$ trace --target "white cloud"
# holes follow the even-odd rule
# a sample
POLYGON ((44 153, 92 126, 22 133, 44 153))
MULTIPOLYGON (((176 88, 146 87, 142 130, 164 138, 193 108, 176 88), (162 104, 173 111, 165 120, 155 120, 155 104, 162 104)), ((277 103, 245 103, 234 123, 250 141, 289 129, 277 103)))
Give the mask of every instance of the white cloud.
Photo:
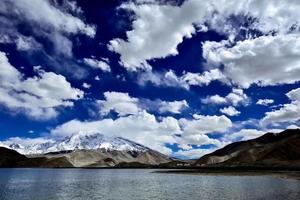
POLYGON ((159 106, 159 112, 164 113, 164 112, 177 113, 177 114, 181 112, 184 108, 188 107, 188 102, 187 104, 186 100, 181 100, 183 101, 171 101, 173 102, 162 101, 159 106))
POLYGON ((230 140, 231 142, 247 140, 253 139, 261 136, 266 133, 265 131, 261 131, 256 129, 243 129, 239 131, 231 134, 226 135, 226 138, 230 140))
POLYGON ((237 132, 232 133, 230 134, 226 134, 224 138, 230 141, 231 144, 231 142, 242 141, 249 140, 257 138, 267 133, 278 133, 283 131, 283 129, 268 129, 264 130, 250 129, 242 129, 237 132))
POLYGON ((83 88, 87 89, 91 88, 91 85, 87 83, 84 82, 82 85, 83 88))
POLYGON ((205 97, 207 98, 202 99, 202 102, 206 104, 231 104, 235 106, 239 105, 237 104, 242 104, 247 105, 249 102, 250 101, 248 96, 246 95, 242 89, 239 89, 233 88, 231 93, 224 97, 219 96, 221 95, 216 95, 205 97))
POLYGON ((287 129, 300 129, 300 127, 297 125, 294 124, 287 126, 286 130, 287 129))
POLYGON ((300 88, 296 88, 298 89, 294 89, 290 91, 286 94, 288 98, 292 100, 293 101, 299 101, 300 103, 300 88))
POLYGON ((267 105, 275 103, 274 102, 274 100, 272 99, 260 99, 255 103, 258 105, 262 105, 267 106, 267 105))
POLYGON ((214 69, 212 70, 203 72, 203 74, 195 73, 188 72, 182 76, 182 80, 188 84, 189 85, 207 85, 211 82, 215 80, 219 80, 225 77, 224 76, 218 69, 214 69))
POLYGON ((186 100, 176 101, 163 101, 159 99, 153 100, 146 99, 142 98, 141 99, 132 97, 127 93, 117 92, 104 92, 104 100, 97 100, 97 103, 99 106, 100 113, 103 115, 107 115, 111 111, 115 111, 120 116, 136 114, 144 110, 157 112, 162 113, 173 113, 178 114, 184 109, 188 107, 188 104, 186 100))
POLYGON ((294 83, 300 80, 300 58, 299 60, 300 52, 300 35, 296 34, 287 34, 283 35, 278 35, 274 36, 270 35, 266 36, 262 36, 258 38, 241 41, 232 47, 227 47, 229 43, 223 42, 224 43, 212 42, 205 42, 203 46, 203 56, 211 63, 224 64, 224 74, 236 84, 242 87, 247 88, 254 83, 260 86, 277 85, 287 83, 294 83))
POLYGON ((204 73, 193 73, 189 72, 181 75, 182 76, 177 76, 174 71, 170 70, 164 73, 156 73, 151 71, 145 72, 140 74, 138 78, 138 82, 140 85, 144 85, 149 82, 157 86, 172 87, 180 87, 185 89, 189 89, 191 85, 195 86, 195 85, 199 86, 208 85, 213 81, 216 80, 220 80, 224 78, 224 77, 221 72, 217 69, 213 69, 213 70, 202 72, 204 73))
POLYGON ((0 69, 1 67, 0 76, 0 103, 10 109, 17 111, 25 111, 26 114, 36 119, 47 119, 55 117, 58 113, 56 108, 73 106, 73 101, 82 98, 84 93, 80 90, 72 87, 71 85, 64 76, 56 74, 52 72, 46 72, 35 66, 35 71, 38 75, 31 78, 24 79, 23 75, 13 66, 10 63, 5 53, 0 52, 0 69))
POLYGON ((85 64, 86 64, 93 68, 97 68, 100 69, 105 72, 110 72, 111 70, 110 66, 107 63, 107 61, 99 60, 97 60, 93 58, 84 58, 83 60, 85 64))
POLYGON ((28 0, 22 0, 18 1, 6 0, 5 3, 4 9, 7 9, 12 4, 14 8, 13 12, 18 13, 19 16, 22 16, 33 23, 40 24, 47 26, 44 28, 50 27, 63 32, 70 33, 76 33, 80 32, 89 36, 92 37, 95 35, 95 31, 94 27, 87 25, 81 20, 75 17, 68 13, 65 13, 55 7, 48 2, 50 1, 28 0))
POLYGON ((132 24, 133 28, 132 30, 127 32, 127 41, 120 39, 115 39, 110 42, 109 46, 110 50, 114 51, 120 54, 122 63, 128 70, 149 69, 148 60, 155 58, 163 58, 168 56, 177 54, 177 45, 182 42, 184 37, 191 37, 196 30, 192 23, 197 16, 201 15, 201 9, 196 12, 190 13, 190 9, 189 5, 185 5, 182 7, 178 7, 166 5, 148 4, 143 5, 123 4, 121 8, 135 12, 136 17, 132 24), (183 18, 183 15, 184 15, 190 19, 183 18))
MULTIPOLYGON (((234 24, 232 24, 228 18, 233 15, 247 16, 257 20, 249 26, 254 29, 257 29, 266 34, 273 31, 282 34, 290 32, 293 25, 297 31, 300 17, 299 11, 300 3, 294 0, 288 0, 283 2, 274 0, 234 0, 229 2, 224 0, 211 0, 205 1, 193 0, 189 0, 184 2, 181 6, 165 5, 161 3, 153 3, 139 4, 127 3, 122 5, 121 8, 134 12, 135 16, 132 26, 132 30, 127 32, 127 40, 117 39, 110 41, 109 48, 121 55, 121 62, 128 70, 149 69, 148 60, 160 58, 178 54, 177 47, 183 40, 184 38, 188 38, 198 31, 205 31, 205 29, 198 30, 197 27, 203 27, 205 21, 214 29, 220 32, 229 34, 231 38, 235 37, 237 33, 233 28, 234 24)), ((243 85, 247 86, 248 82, 243 85)))
POLYGON ((105 92, 104 94, 105 100, 98 100, 97 103, 99 104, 100 108, 100 112, 103 116, 107 114, 112 110, 118 113, 119 116, 122 116, 130 114, 136 114, 141 110, 138 105, 138 98, 136 98, 130 97, 128 93, 114 92, 105 92))
POLYGON ((219 148, 223 146, 223 142, 217 139, 213 139, 208 136, 204 134, 194 134, 192 135, 183 133, 181 136, 182 137, 177 137, 176 140, 178 147, 184 150, 189 150, 193 149, 192 145, 196 146, 201 148, 202 145, 214 145, 215 147, 219 147, 219 148))
POLYGON ((281 122, 288 122, 290 123, 298 121, 300 118, 300 103, 298 102, 294 102, 289 104, 284 104, 280 109, 268 112, 265 113, 265 117, 261 121, 263 125, 280 123, 281 122))
POLYGON ((205 134, 213 132, 224 132, 233 125, 230 119, 223 115, 221 116, 215 116, 217 115, 212 116, 196 115, 197 114, 193 115, 194 119, 192 120, 188 120, 183 118, 179 120, 181 126, 183 130, 184 134, 190 135, 199 134, 205 134))
POLYGON ((0 33, 9 39, 9 43, 16 43, 18 49, 21 50, 31 49, 35 50, 37 45, 42 46, 42 44, 38 43, 35 39, 27 37, 18 31, 18 26, 23 23, 29 28, 30 28, 34 36, 46 38, 54 44, 55 51, 69 57, 72 55, 72 43, 67 36, 77 34, 83 34, 93 38, 96 32, 95 27, 87 24, 78 17, 74 16, 79 12, 74 12, 74 10, 79 9, 76 4, 72 3, 74 8, 70 9, 70 3, 64 3, 60 6, 54 2, 55 3, 50 3, 50 1, 44 0, 43 1, 37 0, 21 0, 17 1, 11 0, 4 0, 0 2, 0 11, 2 14, 0 33))
POLYGON ((237 109, 231 106, 228 107, 225 107, 221 109, 220 108, 220 112, 222 112, 222 113, 227 115, 230 116, 236 116, 240 114, 241 112, 237 110, 235 110, 237 109))
POLYGON ((286 95, 291 101, 291 103, 284 104, 281 108, 268 112, 265 113, 265 117, 261 120, 262 125, 264 125, 273 124, 286 122, 290 123, 297 122, 300 118, 300 88, 289 91, 286 95))
POLYGON ((147 83, 151 83, 155 85, 155 86, 172 87, 176 87, 180 88, 189 89, 189 85, 182 80, 181 78, 176 75, 174 71, 170 70, 168 72, 162 73, 155 72, 149 71, 142 73, 141 72, 138 76, 138 84, 142 86, 146 85, 147 83))
POLYGON ((10 41, 13 39, 8 39, 11 40, 3 43, 16 43, 16 46, 18 50, 23 51, 36 50, 41 48, 41 46, 35 39, 31 37, 23 36, 20 35, 20 36, 15 39, 15 41, 10 41))
POLYGON ((215 95, 207 97, 201 101, 204 103, 210 104, 208 103, 217 104, 226 104, 227 102, 226 98, 224 97, 219 96, 221 95, 215 95))
POLYGON ((194 159, 198 159, 203 156, 207 154, 211 153, 216 150, 215 148, 212 148, 208 149, 196 149, 184 150, 180 150, 174 153, 173 156, 185 158, 194 159))
POLYGON ((231 93, 229 93, 226 97, 226 99, 234 105, 238 105, 240 103, 247 104, 249 100, 247 95, 244 93, 242 89, 237 89, 233 88, 231 93))

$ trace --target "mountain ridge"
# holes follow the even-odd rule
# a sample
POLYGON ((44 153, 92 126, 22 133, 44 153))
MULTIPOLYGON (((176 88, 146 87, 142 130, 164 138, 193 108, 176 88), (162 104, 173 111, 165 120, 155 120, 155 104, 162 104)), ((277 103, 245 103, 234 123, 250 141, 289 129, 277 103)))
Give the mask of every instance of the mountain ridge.
POLYGON ((292 130, 291 129, 278 133, 267 133, 257 138, 251 140, 235 142, 215 151, 215 152, 205 155, 196 161, 194 165, 200 167, 239 167, 243 166, 248 167, 300 167, 300 129, 296 129, 292 130))
POLYGON ((25 155, 36 154, 44 154, 54 152, 69 151, 81 149, 89 150, 98 149, 114 150, 123 151, 139 151, 144 152, 150 149, 149 148, 140 144, 121 137, 104 136, 103 134, 99 133, 92 134, 74 134, 70 136, 67 136, 63 138, 56 139, 46 140, 42 142, 33 142, 26 144, 20 144, 8 140, 6 141, 0 142, 0 145, 14 150, 20 153, 25 155))

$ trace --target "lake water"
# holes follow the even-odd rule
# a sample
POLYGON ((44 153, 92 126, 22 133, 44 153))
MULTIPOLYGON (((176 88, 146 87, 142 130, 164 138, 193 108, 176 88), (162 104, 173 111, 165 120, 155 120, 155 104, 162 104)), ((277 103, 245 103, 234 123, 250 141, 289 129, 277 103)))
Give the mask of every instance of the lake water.
POLYGON ((282 199, 286 200, 293 199, 300 199, 300 181, 291 179, 283 179, 270 176, 224 176, 202 175, 149 173, 154 170, 136 169, 0 169, 0 200, 53 200, 57 199, 70 200, 79 200, 102 199, 115 200, 119 199, 126 200, 142 200, 146 199, 155 200, 171 200, 176 199, 180 200, 219 199, 217 200, 226 199, 234 200, 241 199, 282 199))

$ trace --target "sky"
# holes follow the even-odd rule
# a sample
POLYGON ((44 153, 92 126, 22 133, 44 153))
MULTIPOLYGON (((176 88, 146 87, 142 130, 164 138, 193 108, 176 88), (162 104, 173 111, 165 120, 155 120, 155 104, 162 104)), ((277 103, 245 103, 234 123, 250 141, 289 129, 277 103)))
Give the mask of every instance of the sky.
POLYGON ((1 0, 0 5, 0 141, 17 141, 21 143, 37 143, 49 138, 54 139, 77 134, 101 133, 108 136, 118 136, 134 141, 171 156, 182 158, 197 158, 233 142, 257 137, 267 132, 277 132, 289 128, 298 128, 300 119, 300 29, 299 25, 300 13, 300 2, 296 0, 132 0, 125 1, 116 0, 1 0))

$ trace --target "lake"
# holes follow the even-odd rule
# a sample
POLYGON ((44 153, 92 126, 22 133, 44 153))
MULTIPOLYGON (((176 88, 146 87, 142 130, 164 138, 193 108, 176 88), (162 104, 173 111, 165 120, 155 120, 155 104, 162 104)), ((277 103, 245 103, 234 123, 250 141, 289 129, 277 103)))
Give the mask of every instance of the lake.
POLYGON ((209 199, 282 199, 286 200, 291 199, 300 199, 300 180, 278 178, 270 176, 234 176, 208 175, 176 174, 150 173, 154 170, 144 169, 0 169, 0 200, 53 200, 57 199, 70 200, 85 200, 102 199, 115 200, 119 199, 126 200, 142 200, 147 199, 160 200, 186 199, 190 200, 209 199))

